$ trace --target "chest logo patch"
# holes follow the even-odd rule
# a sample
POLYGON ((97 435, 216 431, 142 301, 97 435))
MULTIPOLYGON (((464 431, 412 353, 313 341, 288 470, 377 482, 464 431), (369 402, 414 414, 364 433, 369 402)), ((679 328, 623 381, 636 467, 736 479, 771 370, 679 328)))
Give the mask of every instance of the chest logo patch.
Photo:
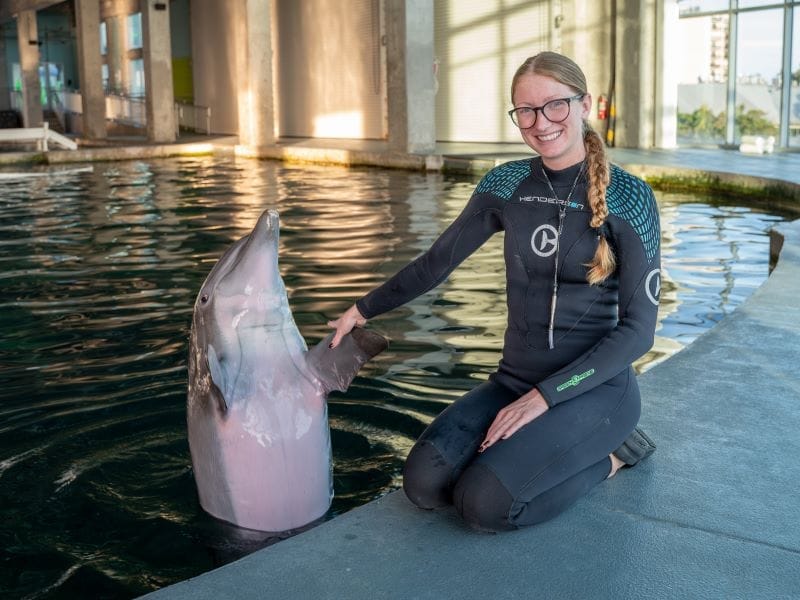
POLYGON ((655 269, 649 273, 646 279, 645 287, 648 298, 654 305, 658 306, 659 302, 661 287, 661 278, 659 269, 655 269))
POLYGON ((554 254, 557 248, 558 242, 558 232, 554 226, 547 224, 540 225, 533 233, 531 240, 531 246, 534 253, 541 257, 548 257, 554 254))

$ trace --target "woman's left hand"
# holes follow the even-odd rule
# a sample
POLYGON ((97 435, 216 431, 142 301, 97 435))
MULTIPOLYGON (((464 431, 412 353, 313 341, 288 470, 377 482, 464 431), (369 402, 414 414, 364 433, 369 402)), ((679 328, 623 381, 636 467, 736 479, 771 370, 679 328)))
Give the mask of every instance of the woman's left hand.
POLYGON ((477 451, 482 452, 501 439, 507 439, 522 427, 535 419, 548 410, 548 405, 539 390, 535 388, 499 411, 489 429, 484 440, 477 451))

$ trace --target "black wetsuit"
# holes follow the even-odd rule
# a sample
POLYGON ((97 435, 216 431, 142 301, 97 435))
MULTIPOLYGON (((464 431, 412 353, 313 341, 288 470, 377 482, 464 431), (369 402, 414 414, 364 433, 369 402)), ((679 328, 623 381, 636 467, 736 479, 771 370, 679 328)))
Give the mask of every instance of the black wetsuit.
POLYGON ((641 401, 631 363, 652 347, 660 288, 660 234, 657 207, 652 191, 645 183, 613 165, 606 195, 609 215, 601 232, 590 227, 591 212, 586 195, 586 179, 583 162, 561 171, 545 171, 540 158, 509 162, 492 170, 480 182, 465 209, 425 253, 357 302, 358 310, 368 319, 399 306, 443 282, 452 270, 496 232, 505 231, 504 251, 506 267, 508 320, 501 363, 491 378, 443 411, 420 437, 407 459, 403 485, 411 501, 427 509, 453 502, 464 518, 475 528, 497 530, 535 523, 553 517, 609 474, 609 454, 619 447, 638 422, 641 401), (535 387, 541 392, 550 409, 512 435, 478 454, 477 449, 498 411, 535 387), (595 253, 599 235, 604 235, 612 247, 618 264, 615 273, 598 286, 586 282, 587 266, 595 253), (557 300, 552 314, 556 256, 558 261, 557 300))

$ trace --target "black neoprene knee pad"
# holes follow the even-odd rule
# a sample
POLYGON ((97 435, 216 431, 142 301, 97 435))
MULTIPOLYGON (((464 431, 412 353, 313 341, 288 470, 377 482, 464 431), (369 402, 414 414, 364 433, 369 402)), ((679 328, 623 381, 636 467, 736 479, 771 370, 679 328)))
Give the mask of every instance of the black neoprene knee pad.
POLYGON ((453 493, 453 501, 457 511, 468 525, 474 529, 481 531, 494 532, 516 529, 516 526, 509 522, 509 513, 514 501, 512 496, 491 470, 480 464, 471 464, 456 483, 453 493))
POLYGON ((433 509, 443 507, 451 503, 450 479, 453 468, 443 457, 436 447, 429 442, 423 441, 417 443, 412 449, 405 463, 403 475, 403 485, 404 491, 409 500, 417 506, 424 509, 433 509))

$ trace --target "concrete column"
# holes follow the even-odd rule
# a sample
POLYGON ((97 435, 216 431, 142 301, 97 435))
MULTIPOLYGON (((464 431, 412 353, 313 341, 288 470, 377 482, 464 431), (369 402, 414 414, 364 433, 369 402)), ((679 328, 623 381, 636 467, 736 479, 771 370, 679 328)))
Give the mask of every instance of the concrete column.
POLYGON ((109 91, 123 94, 126 90, 126 79, 123 72, 124 66, 124 62, 123 55, 125 51, 124 44, 124 29, 121 17, 115 15, 106 18, 107 49, 106 60, 109 75, 108 84, 109 91))
POLYGON ((276 141, 273 87, 272 48, 272 0, 242 0, 241 10, 243 14, 238 24, 236 60, 239 65, 237 83, 239 144, 253 148, 274 145, 276 141))
POLYGON ((0 35, 0 110, 7 110, 11 108, 10 95, 11 87, 11 83, 8 72, 9 69, 6 57, 6 45, 5 36, 0 35))
POLYGON ((176 132, 172 72, 169 18, 169 0, 142 0, 141 4, 143 37, 143 54, 145 75, 147 130, 148 140, 154 142, 175 142, 176 132))
POLYGON ((654 126, 656 107, 655 97, 656 93, 656 0, 618 0, 616 28, 617 32, 616 63, 617 114, 615 139, 617 147, 648 148, 655 146, 654 126))
POLYGON ((658 5, 656 21, 657 28, 656 57, 656 96, 655 119, 655 146, 659 148, 677 148, 677 115, 678 93, 678 77, 675 69, 671 67, 672 60, 667 45, 678 42, 679 10, 677 0, 658 0, 658 5))
POLYGON ((22 77, 23 111, 23 122, 25 127, 41 127, 43 120, 43 112, 41 104, 41 94, 39 72, 39 62, 40 56, 38 44, 38 36, 36 14, 36 10, 26 10, 17 14, 17 24, 19 51, 22 77))
POLYGON ((604 94, 608 99, 612 94, 613 60, 612 44, 613 38, 611 23, 612 8, 610 1, 563 0, 562 5, 563 23, 561 27, 562 48, 565 55, 570 57, 579 65, 586 75, 588 88, 593 98, 593 108, 589 120, 592 125, 602 136, 606 135, 608 121, 600 121, 596 119, 597 112, 596 108, 599 96, 604 94))
POLYGON ((78 65, 82 106, 82 116, 83 136, 90 139, 106 139, 105 108, 105 98, 102 83, 102 60, 100 52, 100 37, 99 33, 100 17, 100 10, 98 0, 75 0, 78 50, 78 65))
POLYGON ((435 83, 433 70, 434 56, 434 29, 433 25, 434 9, 431 0, 385 0, 386 41, 387 47, 388 139, 390 149, 396 152, 426 154, 435 150, 435 83))

